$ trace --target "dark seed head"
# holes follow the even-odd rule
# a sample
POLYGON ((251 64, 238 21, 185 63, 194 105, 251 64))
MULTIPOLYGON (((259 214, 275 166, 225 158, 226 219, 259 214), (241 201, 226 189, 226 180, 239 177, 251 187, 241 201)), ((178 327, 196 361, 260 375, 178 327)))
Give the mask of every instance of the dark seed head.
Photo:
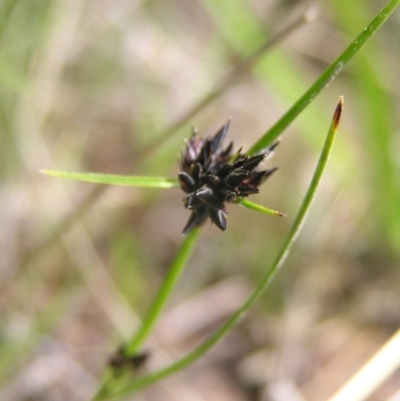
POLYGON ((233 145, 232 141, 224 150, 222 143, 227 133, 230 124, 229 120, 215 135, 207 138, 198 138, 195 128, 190 138, 186 142, 186 149, 181 157, 180 164, 181 171, 178 176, 179 183, 183 191, 187 194, 184 200, 185 208, 192 211, 188 221, 183 230, 184 235, 190 232, 194 227, 202 225, 208 217, 220 230, 225 231, 227 213, 223 202, 234 202, 237 197, 245 197, 259 192, 258 186, 266 180, 277 168, 273 168, 262 171, 256 171, 259 164, 269 156, 273 154, 278 142, 272 145, 259 154, 250 157, 243 154, 241 148, 234 154, 232 153, 233 145))

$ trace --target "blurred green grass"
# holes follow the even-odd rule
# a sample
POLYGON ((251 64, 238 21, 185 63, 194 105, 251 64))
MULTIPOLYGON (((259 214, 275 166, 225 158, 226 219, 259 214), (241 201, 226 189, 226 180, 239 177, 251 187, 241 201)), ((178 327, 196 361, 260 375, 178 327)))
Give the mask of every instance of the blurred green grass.
MULTIPOLYGON (((318 20, 303 27, 269 53, 253 68, 251 73, 177 131, 165 145, 139 163, 134 164, 141 150, 208 92, 227 71, 305 7, 303 2, 219 1, 78 2, 21 0, 0 2, 0 137, 2 229, 1 296, 0 353, 4 356, 0 368, 4 397, 24 399, 14 391, 20 377, 26 377, 26 392, 33 391, 35 380, 29 368, 48 354, 47 341, 79 364, 90 378, 101 370, 107 354, 134 328, 136 317, 145 311, 181 241, 180 232, 188 216, 179 201, 182 196, 178 190, 161 191, 149 189, 109 188, 87 213, 75 218, 77 223, 32 258, 29 253, 49 235, 57 224, 71 214, 92 188, 87 184, 66 182, 38 175, 39 168, 65 170, 174 176, 177 172, 176 158, 192 125, 199 127, 199 134, 210 135, 231 116, 231 138, 246 149, 280 117, 379 10, 379 3, 321 1, 318 20)), ((304 330, 302 341, 309 347, 307 357, 294 368, 287 360, 283 374, 290 372, 300 387, 318 366, 312 356, 314 349, 308 343, 323 323, 332 318, 355 327, 377 327, 384 335, 400 322, 396 313, 400 232, 399 141, 399 87, 396 80, 399 66, 398 31, 398 11, 337 78, 288 129, 274 159, 267 164, 280 167, 254 201, 289 214, 286 220, 263 216, 230 204, 228 230, 224 235, 208 225, 171 306, 184 304, 186 299, 233 275, 243 277, 246 282, 256 283, 264 266, 276 253, 298 207, 319 153, 337 96, 345 95, 345 110, 338 140, 321 190, 304 231, 283 272, 240 331, 244 350, 272 347, 282 357, 284 346, 276 339, 256 342, 250 333, 259 321, 273 322, 283 331, 288 317, 300 304, 311 322, 304 330)), ((54 381, 38 386, 38 399, 52 399, 54 381)), ((318 399, 318 388, 310 386, 306 392, 309 399, 318 399)), ((233 361, 238 364, 245 356, 241 354, 233 361)), ((63 394, 71 390, 66 383, 63 394)))

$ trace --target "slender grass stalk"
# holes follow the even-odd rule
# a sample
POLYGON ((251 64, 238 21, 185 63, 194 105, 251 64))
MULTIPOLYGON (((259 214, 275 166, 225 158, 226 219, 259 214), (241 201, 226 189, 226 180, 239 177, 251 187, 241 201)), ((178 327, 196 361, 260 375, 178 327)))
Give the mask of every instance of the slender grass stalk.
POLYGON ((315 82, 293 106, 249 149, 248 154, 252 155, 260 151, 265 148, 278 138, 281 134, 289 125, 324 88, 330 84, 343 69, 347 62, 351 59, 382 25, 396 8, 399 4, 400 0, 390 0, 367 26, 358 36, 343 52, 320 76, 315 82))
POLYGON ((343 98, 340 96, 317 166, 303 201, 286 239, 277 257, 265 274, 258 286, 243 304, 238 309, 218 330, 199 346, 187 355, 176 362, 160 370, 139 378, 125 387, 118 390, 114 393, 110 394, 102 394, 102 398, 96 398, 96 400, 114 398, 132 392, 180 371, 184 368, 198 359, 217 343, 220 340, 239 322, 246 312, 260 297, 265 291, 272 280, 283 264, 293 244, 299 233, 307 215, 332 149, 343 107, 343 98))
POLYGON ((168 188, 177 187, 178 185, 177 179, 172 179, 161 177, 147 177, 135 176, 113 175, 109 174, 87 173, 67 172, 51 170, 40 170, 41 173, 51 176, 93 183, 112 185, 132 186, 137 187, 160 188, 168 188))
MULTIPOLYGON (((190 256, 198 238, 200 230, 199 228, 195 228, 186 236, 170 267, 167 275, 153 302, 143 320, 141 325, 128 344, 124 347, 123 351, 124 355, 129 356, 135 355, 152 330, 164 308, 190 256)), ((110 369, 105 374, 103 382, 94 399, 102 399, 104 393, 105 394, 118 383, 118 378, 114 377, 110 369)))
POLYGON ((143 320, 141 326, 127 346, 125 347, 124 352, 127 355, 134 355, 146 339, 154 326, 175 286, 190 256, 198 238, 200 230, 199 228, 195 228, 186 236, 177 254, 170 267, 167 275, 152 304, 149 310, 143 320))

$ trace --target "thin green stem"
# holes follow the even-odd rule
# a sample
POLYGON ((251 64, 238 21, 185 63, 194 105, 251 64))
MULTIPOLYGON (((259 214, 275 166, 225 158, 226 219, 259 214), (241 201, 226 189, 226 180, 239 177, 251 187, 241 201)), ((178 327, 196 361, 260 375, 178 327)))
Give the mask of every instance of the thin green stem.
POLYGON ((200 231, 199 228, 195 228, 186 236, 176 256, 171 265, 167 275, 150 308, 144 318, 141 326, 127 346, 125 347, 124 352, 126 355, 130 356, 135 354, 151 332, 157 320, 165 306, 167 301, 180 277, 184 267, 185 267, 195 245, 200 231))
POLYGON ((343 102, 343 98, 340 96, 317 166, 301 206, 288 235, 277 257, 265 274, 261 281, 254 291, 235 313, 212 335, 198 347, 180 360, 160 370, 139 378, 132 383, 112 394, 105 395, 105 398, 113 398, 137 390, 166 377, 181 370, 198 359, 210 349, 230 331, 241 319, 244 314, 265 291, 272 280, 284 262, 293 244, 299 233, 307 215, 332 149, 338 126, 342 110, 343 102))
POLYGON ((378 30, 399 4, 400 0, 390 0, 370 23, 348 47, 344 51, 321 75, 316 81, 292 107, 248 150, 248 154, 254 154, 265 148, 278 138, 281 134, 289 125, 324 88, 329 85, 332 81, 342 70, 346 64, 361 48, 370 37, 378 30))
POLYGON ((267 208, 263 206, 250 201, 246 199, 240 198, 238 197, 235 202, 237 204, 247 208, 267 214, 282 217, 286 217, 286 214, 283 213, 272 209, 267 208))
POLYGON ((92 183, 111 185, 116 185, 140 187, 155 188, 168 188, 177 187, 178 183, 177 179, 161 177, 149 177, 137 176, 119 175, 79 172, 68 172, 52 170, 40 170, 41 173, 47 175, 57 177, 92 183))
MULTIPOLYGON (((167 275, 153 302, 143 320, 141 325, 129 343, 124 347, 123 352, 126 356, 131 356, 135 355, 151 332, 166 304, 190 256, 198 238, 200 230, 199 228, 195 228, 186 236, 170 267, 167 275)), ((109 368, 105 373, 103 381, 93 399, 94 400, 101 400, 114 388, 118 385, 118 379, 109 368)))

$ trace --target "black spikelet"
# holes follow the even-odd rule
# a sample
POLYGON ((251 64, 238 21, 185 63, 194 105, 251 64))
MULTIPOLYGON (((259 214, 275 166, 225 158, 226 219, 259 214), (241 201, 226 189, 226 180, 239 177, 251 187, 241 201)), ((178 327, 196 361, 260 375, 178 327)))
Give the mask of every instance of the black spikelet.
POLYGON ((231 142, 225 149, 221 146, 229 128, 230 120, 214 135, 207 138, 199 138, 194 128, 190 139, 186 141, 186 148, 180 160, 180 167, 181 171, 178 175, 179 182, 182 189, 187 195, 184 199, 185 208, 192 211, 191 215, 181 234, 187 235, 194 227, 202 225, 208 217, 222 231, 226 231, 226 221, 227 211, 223 202, 235 202, 237 197, 245 197, 259 192, 258 186, 264 182, 277 168, 272 168, 262 171, 256 171, 259 164, 269 156, 271 156, 279 142, 275 143, 257 155, 249 157, 242 153, 240 148, 236 154, 232 154, 233 143, 231 142))

